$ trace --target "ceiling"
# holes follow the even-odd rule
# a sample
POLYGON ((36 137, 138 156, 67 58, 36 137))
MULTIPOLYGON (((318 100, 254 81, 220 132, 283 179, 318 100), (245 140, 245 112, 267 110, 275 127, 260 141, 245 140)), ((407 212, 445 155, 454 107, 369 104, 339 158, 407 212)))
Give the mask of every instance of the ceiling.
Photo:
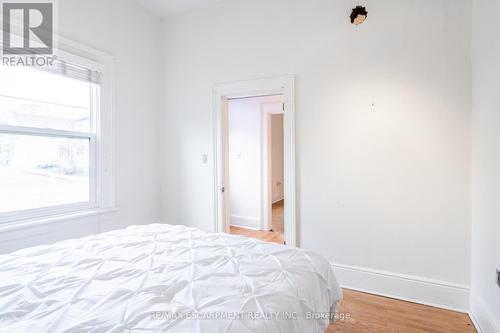
POLYGON ((216 2, 221 0, 135 0, 152 12, 157 15, 161 17, 167 17, 177 15, 190 10, 206 6, 212 3, 216 2))

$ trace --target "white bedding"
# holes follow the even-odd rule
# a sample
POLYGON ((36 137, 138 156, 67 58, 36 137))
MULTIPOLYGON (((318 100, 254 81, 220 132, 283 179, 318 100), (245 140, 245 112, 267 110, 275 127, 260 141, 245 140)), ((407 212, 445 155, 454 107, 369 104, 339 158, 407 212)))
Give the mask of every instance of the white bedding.
POLYGON ((159 225, 136 226, 75 240, 64 241, 53 245, 36 247, 0 256, 0 332, 14 333, 101 332, 174 332, 182 333, 249 332, 324 333, 329 324, 329 313, 335 312, 342 294, 327 260, 314 253, 259 241, 244 237, 209 233, 181 226, 159 225))

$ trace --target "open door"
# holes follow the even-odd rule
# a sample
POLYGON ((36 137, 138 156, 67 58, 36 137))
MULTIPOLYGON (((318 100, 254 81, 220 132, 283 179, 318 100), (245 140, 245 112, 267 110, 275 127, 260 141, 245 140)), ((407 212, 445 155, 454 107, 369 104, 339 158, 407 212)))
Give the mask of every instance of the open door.
MULTIPOLYGON (((256 221, 257 227, 252 231, 269 233, 271 218, 272 196, 267 185, 262 193, 267 193, 266 204, 262 198, 258 201, 268 207, 267 212, 255 215, 239 215, 230 210, 230 195, 237 187, 229 184, 230 177, 229 162, 233 155, 229 155, 229 132, 228 123, 232 119, 229 114, 230 101, 240 99, 282 95, 284 102, 280 106, 283 117, 284 159, 284 180, 283 185, 285 206, 284 211, 285 230, 284 235, 287 246, 297 246, 295 210, 296 205, 295 198, 295 157, 294 102, 294 76, 281 76, 277 77, 221 84, 213 88, 213 101, 214 139, 213 143, 214 159, 213 201, 214 205, 214 231, 231 233, 230 221, 234 216, 239 222, 243 219, 256 221), (267 216, 267 227, 263 226, 265 217, 260 214, 267 216)), ((256 167, 264 174, 268 174, 268 171, 262 169, 259 163, 256 167)), ((263 186, 262 181, 258 181, 259 187, 263 186)), ((235 227, 239 226, 235 222, 235 227)))

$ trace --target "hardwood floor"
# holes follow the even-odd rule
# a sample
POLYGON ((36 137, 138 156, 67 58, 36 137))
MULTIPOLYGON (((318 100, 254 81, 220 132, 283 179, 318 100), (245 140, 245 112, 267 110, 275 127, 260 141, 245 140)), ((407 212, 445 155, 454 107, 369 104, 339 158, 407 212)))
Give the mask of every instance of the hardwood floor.
POLYGON ((231 234, 239 235, 243 235, 249 237, 256 238, 264 241, 276 243, 283 244, 285 240, 284 235, 284 203, 285 202, 281 201, 273 205, 272 212, 272 220, 273 231, 265 232, 267 231, 260 231, 254 230, 231 226, 230 231, 231 234))
POLYGON ((272 228, 274 232, 284 233, 284 200, 282 200, 272 205, 272 228))
POLYGON ((270 242, 282 244, 284 243, 284 237, 283 233, 273 232, 259 231, 247 229, 231 226, 230 229, 230 233, 236 235, 241 235, 253 238, 255 238, 268 242, 270 242))
POLYGON ((474 327, 468 315, 451 311, 413 303, 357 292, 350 290, 344 289, 344 298, 339 313, 349 314, 350 318, 347 320, 338 320, 335 324, 330 326, 326 333, 400 333, 462 333, 477 332, 474 327))

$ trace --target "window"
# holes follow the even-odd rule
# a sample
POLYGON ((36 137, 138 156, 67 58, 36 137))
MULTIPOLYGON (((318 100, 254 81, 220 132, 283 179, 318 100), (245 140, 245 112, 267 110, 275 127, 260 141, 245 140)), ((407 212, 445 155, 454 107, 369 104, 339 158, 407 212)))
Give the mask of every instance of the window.
POLYGON ((98 163, 97 142, 100 89, 100 72, 66 62, 60 61, 57 66, 47 69, 19 66, 0 66, 0 220, 7 215, 44 215, 43 212, 53 212, 57 210, 78 210, 97 206, 97 187, 98 179, 96 170, 98 163))

